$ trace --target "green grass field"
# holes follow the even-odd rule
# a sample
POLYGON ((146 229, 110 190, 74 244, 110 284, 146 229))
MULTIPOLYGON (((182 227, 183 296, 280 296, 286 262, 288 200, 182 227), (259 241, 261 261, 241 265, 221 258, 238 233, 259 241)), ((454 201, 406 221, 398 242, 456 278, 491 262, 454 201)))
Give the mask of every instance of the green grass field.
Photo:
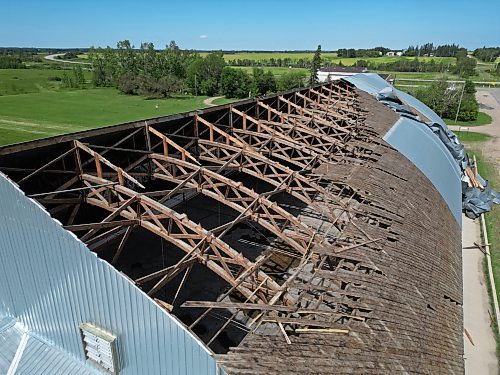
POLYGON ((467 126, 477 126, 491 124, 492 120, 491 116, 483 112, 479 112, 477 119, 473 121, 468 122, 460 121, 455 122, 454 119, 444 119, 445 121, 448 125, 467 126))
POLYGON ((461 142, 465 143, 476 142, 482 142, 491 139, 491 136, 482 133, 472 132, 457 131, 453 133, 455 133, 461 142))
MULTIPOLYGON (((37 93, 61 90, 61 82, 59 81, 52 80, 49 78, 57 77, 62 78, 64 73, 71 75, 73 74, 71 70, 53 69, 0 69, 0 96, 9 95, 13 95, 31 93, 37 93)), ((91 77, 91 72, 84 70, 84 74, 87 81, 90 81, 91 77)))
POLYGON ((18 95, 0 96, 0 144, 2 145, 41 138, 108 125, 178 113, 206 107, 203 103, 205 96, 194 97, 190 96, 182 96, 166 99, 150 100, 137 96, 129 96, 121 94, 114 88, 100 88, 98 89, 47 91, 18 95))

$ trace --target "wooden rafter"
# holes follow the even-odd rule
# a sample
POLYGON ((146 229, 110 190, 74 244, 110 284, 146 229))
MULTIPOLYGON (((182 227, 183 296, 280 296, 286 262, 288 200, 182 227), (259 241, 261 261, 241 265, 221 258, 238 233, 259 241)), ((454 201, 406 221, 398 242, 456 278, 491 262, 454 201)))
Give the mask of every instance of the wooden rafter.
MULTIPOLYGON (((140 226, 163 238, 188 254, 194 249, 192 254, 198 261, 206 266, 231 285, 236 285, 237 275, 243 271, 256 269, 251 262, 224 242, 200 226, 189 220, 185 214, 180 214, 146 196, 121 185, 109 185, 106 196, 96 192, 95 197, 86 198, 87 203, 111 212, 116 211, 116 204, 113 200, 121 201, 135 197, 141 206, 143 210, 132 212, 122 209, 120 216, 129 220, 136 220, 140 226), (161 223, 156 215, 162 215, 161 223), (230 271, 235 268, 239 271, 230 271)), ((253 296, 252 301, 265 301, 280 288, 272 279, 261 271, 248 272, 248 278, 236 288, 243 296, 253 296), (250 288, 259 284, 265 280, 258 293, 253 293, 250 288)), ((108 181, 95 176, 85 174, 81 176, 83 180, 89 183, 104 183, 108 181)))

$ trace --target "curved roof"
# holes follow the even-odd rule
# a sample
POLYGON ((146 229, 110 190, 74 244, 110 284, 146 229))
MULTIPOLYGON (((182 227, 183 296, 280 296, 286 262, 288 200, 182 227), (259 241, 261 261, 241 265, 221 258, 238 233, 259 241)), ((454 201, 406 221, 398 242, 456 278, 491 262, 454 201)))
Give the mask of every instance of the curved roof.
MULTIPOLYGON (((119 343, 139 334, 141 344, 127 344, 122 354, 123 372, 135 370, 134 363, 154 366, 149 373, 158 373, 169 367, 172 373, 189 373, 194 365, 208 373, 215 370, 214 360, 230 374, 441 372, 463 372, 460 226, 431 176, 382 138, 401 117, 371 96, 346 82, 336 82, 167 118, 160 118, 75 134, 0 149, 0 168, 31 198, 39 202, 64 228, 46 216, 40 228, 57 227, 67 241, 49 240, 45 229, 35 231, 25 210, 14 210, 15 200, 34 202, 26 198, 2 199, 0 205, 9 213, 1 230, 8 235, 0 250, 9 254, 8 264, 36 262, 26 254, 42 242, 45 264, 64 255, 61 284, 46 284, 43 292, 33 284, 8 283, 8 292, 0 293, 0 311, 19 320, 21 313, 8 307, 18 302, 5 297, 23 285, 31 296, 42 299, 46 291, 58 302, 76 288, 84 294, 104 291, 91 300, 73 300, 71 309, 58 311, 58 324, 51 333, 70 340, 59 345, 77 353, 73 311, 88 311, 90 305, 105 309, 96 323, 118 335, 119 343), (92 263, 71 262, 72 255, 58 245, 78 247, 77 259, 93 259, 92 263), (161 358, 162 344, 176 349, 166 364, 161 358), (116 290, 116 282, 128 284, 127 295, 116 290), (107 303, 124 306, 108 314, 107 303), (130 284, 110 264, 134 281, 130 284), (99 260, 87 248, 99 254, 99 260)), ((49 270, 37 263, 30 268, 52 281, 49 270)), ((444 160, 438 165, 454 185, 455 177, 444 160)), ((42 324, 48 319, 42 304, 33 312, 42 324)), ((430 139, 420 137, 423 147, 430 139)), ((96 318, 77 315, 78 320, 96 318)))
MULTIPOLYGON (((356 75, 345 79, 362 90, 374 96, 378 96, 386 90, 391 94, 401 100, 404 106, 415 111, 415 116, 402 115, 399 119, 382 138, 414 163, 429 179, 440 193, 457 221, 461 226, 462 205, 461 192, 461 171, 459 165, 444 144, 427 124, 419 116, 424 117, 427 122, 437 124, 447 131, 447 126, 441 118, 426 105, 407 93, 394 88, 386 81, 376 74, 372 73, 356 75)), ((385 102, 390 106, 399 105, 391 101, 385 102)))

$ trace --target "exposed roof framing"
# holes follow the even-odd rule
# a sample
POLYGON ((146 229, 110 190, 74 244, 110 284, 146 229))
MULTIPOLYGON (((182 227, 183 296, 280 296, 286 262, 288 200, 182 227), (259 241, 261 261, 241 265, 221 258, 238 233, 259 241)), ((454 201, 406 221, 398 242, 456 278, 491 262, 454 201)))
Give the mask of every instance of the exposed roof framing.
MULTIPOLYGON (((174 314, 183 309, 192 309, 194 316, 186 323, 195 333, 205 320, 220 319, 214 330, 200 336, 207 345, 213 346, 223 333, 238 330, 250 336, 258 332, 271 330, 286 346, 303 336, 344 335, 355 329, 359 332, 372 332, 366 323, 389 304, 386 269, 381 269, 373 260, 373 254, 392 262, 383 247, 396 242, 399 234, 394 228, 402 222, 398 207, 381 202, 380 196, 387 194, 385 185, 408 181, 379 163, 387 148, 374 127, 367 123, 366 106, 360 106, 359 92, 349 83, 338 81, 314 87, 180 115, 143 121, 0 149, 0 168, 93 250, 113 249, 109 260, 118 267, 124 257, 141 257, 140 251, 131 255, 128 245, 136 232, 144 233, 166 241, 177 253, 167 265, 156 264, 132 277, 136 285, 174 314), (200 265, 217 276, 226 288, 211 300, 187 300, 180 297, 200 265), (186 207, 201 201, 205 206, 223 206, 229 215, 221 223, 199 222, 186 207), (239 230, 251 231, 255 240, 243 238, 237 244, 231 236, 239 230), (256 257, 242 250, 244 246, 260 249, 256 257), (374 286, 381 291, 367 293, 374 286)), ((233 366, 246 371, 251 364, 243 350, 227 347, 233 366)), ((250 341, 256 351, 260 350, 260 345, 250 341)), ((265 363, 265 369, 274 369, 274 365, 265 363)))

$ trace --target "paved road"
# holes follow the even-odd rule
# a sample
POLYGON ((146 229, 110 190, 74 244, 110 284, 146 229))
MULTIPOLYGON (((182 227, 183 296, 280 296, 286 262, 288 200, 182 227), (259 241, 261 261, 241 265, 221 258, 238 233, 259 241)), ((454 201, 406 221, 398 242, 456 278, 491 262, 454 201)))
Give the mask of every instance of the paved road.
POLYGON ((490 306, 489 299, 487 294, 486 283, 484 272, 484 254, 478 249, 474 248, 474 242, 481 244, 479 220, 473 220, 469 219, 463 215, 462 220, 463 225, 462 230, 463 281, 464 285, 464 302, 463 306, 464 316, 464 326, 470 335, 474 344, 474 346, 464 333, 465 375, 498 375, 498 364, 496 356, 496 344, 490 324, 490 316, 488 310, 490 306))
POLYGON ((63 63, 77 64, 86 65, 91 65, 90 63, 86 62, 77 61, 65 60, 59 59, 55 57, 59 56, 63 56, 64 54, 65 53, 61 53, 59 54, 54 54, 45 56, 44 58, 47 60, 63 63))

